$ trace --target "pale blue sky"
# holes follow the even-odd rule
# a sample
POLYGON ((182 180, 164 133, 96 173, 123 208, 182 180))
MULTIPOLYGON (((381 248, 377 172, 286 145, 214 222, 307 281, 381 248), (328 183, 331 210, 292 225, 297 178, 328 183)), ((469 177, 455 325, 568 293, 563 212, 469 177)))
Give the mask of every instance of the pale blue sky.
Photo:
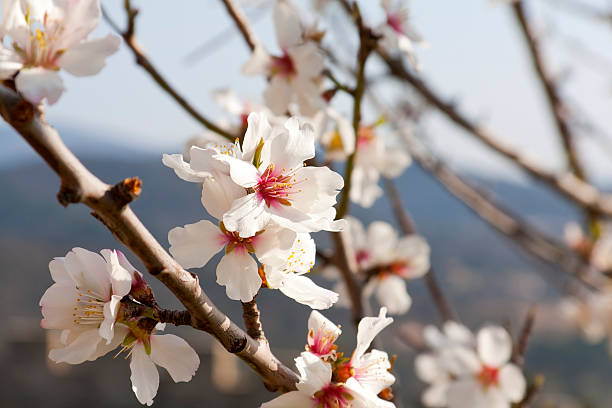
MULTIPOLYGON (((485 0, 411 0, 414 25, 431 46, 417 52, 423 65, 423 76, 441 93, 457 101, 462 110, 491 128, 506 142, 555 166, 560 166, 558 145, 541 90, 532 71, 521 37, 508 6, 485 0)), ((50 123, 83 129, 85 135, 90 133, 156 153, 179 151, 188 137, 201 131, 201 127, 185 113, 153 83, 147 74, 134 64, 130 53, 124 47, 108 60, 108 66, 96 77, 78 78, 64 75, 67 91, 57 104, 47 109, 50 123)), ((187 64, 184 57, 211 37, 233 24, 219 0, 143 0, 135 2, 142 10, 138 20, 137 33, 150 57, 170 82, 208 117, 218 119, 222 114, 209 97, 212 90, 231 85, 238 94, 258 100, 264 87, 263 78, 243 77, 239 69, 248 57, 248 50, 238 35, 227 37, 227 43, 196 63, 187 64)), ((560 35, 583 38, 588 48, 603 54, 612 62, 612 27, 577 18, 564 11, 551 12, 552 0, 531 0, 529 4, 539 28, 555 33, 547 43, 554 70, 566 77, 568 94, 606 129, 612 129, 610 98, 612 77, 603 69, 599 72, 583 65, 559 40, 560 35)), ((436 149, 456 166, 493 174, 512 174, 499 158, 489 153, 440 116, 432 115, 425 123, 436 149)), ((599 178, 611 173, 610 157, 602 153, 603 149, 586 138, 581 145, 583 154, 598 168, 599 178)), ((254 25, 259 36, 270 50, 276 48, 270 15, 266 15, 254 25)), ((377 0, 360 0, 371 23, 377 24, 381 17, 377 0)), ((105 6, 119 23, 125 23, 120 0, 102 0, 105 6)), ((94 35, 105 35, 111 28, 103 22, 94 35)), ((606 5, 606 0, 592 0, 593 5, 606 5)), ((301 0, 298 4, 308 5, 310 0, 301 0)), ((336 9, 336 22, 342 14, 336 9)), ((376 63, 368 67, 376 71, 376 63)))

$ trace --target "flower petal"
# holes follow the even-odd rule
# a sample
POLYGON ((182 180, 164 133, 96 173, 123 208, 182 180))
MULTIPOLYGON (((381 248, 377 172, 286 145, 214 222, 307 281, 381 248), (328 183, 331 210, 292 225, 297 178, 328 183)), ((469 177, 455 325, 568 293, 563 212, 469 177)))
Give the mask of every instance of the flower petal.
POLYGON ((238 185, 232 180, 230 176, 222 174, 217 174, 213 177, 202 180, 202 195, 201 200, 204 207, 209 214, 219 220, 223 219, 223 215, 230 210, 235 200, 242 197, 246 196, 246 190, 242 187, 238 185))
POLYGON ((234 201, 232 207, 223 217, 223 222, 226 228, 230 231, 237 231, 240 237, 245 238, 255 236, 256 233, 265 229, 271 218, 270 214, 266 210, 265 201, 258 198, 256 194, 249 194, 234 201))
POLYGON ((140 403, 149 406, 153 404, 153 400, 157 393, 159 382, 159 374, 157 369, 150 356, 146 352, 143 344, 140 342, 133 346, 132 355, 130 364, 132 389, 140 403))
POLYGON ((98 333, 98 329, 94 326, 92 329, 83 331, 77 338, 65 347, 58 349, 54 349, 49 352, 49 358, 58 363, 79 364, 90 359, 95 352, 99 344, 102 340, 98 333))
POLYGON ((121 38, 113 34, 106 35, 106 37, 84 41, 68 49, 57 61, 58 66, 75 76, 87 76, 97 74, 105 65, 105 58, 117 51, 121 43, 121 38))
POLYGON ((48 105, 54 104, 59 98, 64 90, 63 81, 57 72, 37 67, 32 68, 25 68, 19 71, 15 79, 15 84, 18 91, 30 102, 35 105, 40 104, 46 97, 48 105))
POLYGON ((321 360, 318 356, 309 352, 302 352, 295 360, 297 368, 300 374, 301 379, 297 386, 298 391, 305 393, 307 395, 311 396, 318 391, 330 383, 332 375, 332 369, 330 364, 321 360))
POLYGON ((107 264, 103 257, 96 253, 78 247, 73 249, 65 256, 67 269, 75 282, 77 287, 82 291, 89 289, 102 300, 109 300, 111 295, 111 279, 107 269, 107 264))
POLYGON ((479 331, 477 335, 477 342, 478 354, 483 363, 492 367, 500 367, 510 360, 512 349, 512 340, 509 334, 504 328, 497 326, 486 326, 479 331))
POLYGON ((112 290, 113 295, 119 296, 121 298, 130 292, 132 284, 132 274, 122 266, 119 260, 117 251, 105 249, 101 251, 102 254, 106 261, 107 270, 111 278, 112 290))
POLYGON ((199 172, 192 169, 189 163, 185 162, 181 154, 164 154, 162 158, 162 162, 164 165, 173 169, 178 177, 186 181, 200 183, 212 175, 208 172, 199 172))
POLYGON ((208 263, 211 257, 220 251, 225 246, 225 237, 218 227, 208 220, 203 220, 193 224, 189 224, 184 227, 176 227, 169 231, 168 236, 168 240, 171 246, 169 250, 173 257, 185 268, 201 267, 208 263))
POLYGON ((217 283, 226 287, 226 293, 229 298, 235 300, 239 300, 243 302, 250 302, 258 292, 261 286, 262 282, 258 272, 258 267, 253 257, 241 248, 236 248, 222 258, 217 267, 217 283))
POLYGON ((198 355, 192 347, 183 339, 177 336, 170 334, 164 335, 152 335, 150 339, 151 343, 151 358, 155 364, 165 368, 169 373, 175 382, 187 382, 191 380, 200 364, 200 360, 198 355))
POLYGON ((386 307, 390 314, 404 314, 411 308, 412 301, 406 289, 405 281, 400 276, 395 275, 384 276, 380 281, 376 289, 376 298, 379 304, 386 307))
POLYGON ((526 391, 526 381, 524 376, 520 369, 515 364, 506 364, 499 372, 499 385, 502 391, 509 401, 517 403, 522 400, 526 391))
POLYGON ((330 290, 321 287, 315 284, 310 278, 303 276, 290 273, 284 276, 278 288, 283 294, 293 299, 299 303, 306 305, 314 309, 326 309, 332 306, 338 299, 338 294, 330 290))
POLYGON ((264 92, 264 100, 268 108, 276 115, 284 115, 287 111, 290 102, 293 95, 293 91, 288 79, 279 75, 275 75, 271 79, 267 88, 264 92))
POLYGON ((277 42, 280 48, 285 50, 302 42, 302 28, 300 19, 296 11, 288 2, 282 1, 277 1, 273 11, 274 24, 277 42))
POLYGON ((424 391, 421 397, 421 400, 424 406, 435 408, 441 408, 446 407, 448 403, 447 396, 449 384, 448 382, 441 382, 433 384, 424 391))
POLYGON ((380 309, 379 316, 375 317, 366 317, 362 318, 358 325, 357 336, 357 344, 353 354, 352 359, 360 359, 369 347, 374 338, 385 328, 393 322, 393 318, 386 317, 387 309, 383 307, 380 309))
POLYGON ((283 394, 272 400, 264 403, 259 408, 285 408, 289 407, 294 408, 312 408, 312 404, 313 402, 312 397, 308 395, 299 391, 293 391, 283 394))
POLYGON ((7 48, 0 44, 0 79, 9 79, 23 67, 23 62, 20 56, 15 52, 7 48))

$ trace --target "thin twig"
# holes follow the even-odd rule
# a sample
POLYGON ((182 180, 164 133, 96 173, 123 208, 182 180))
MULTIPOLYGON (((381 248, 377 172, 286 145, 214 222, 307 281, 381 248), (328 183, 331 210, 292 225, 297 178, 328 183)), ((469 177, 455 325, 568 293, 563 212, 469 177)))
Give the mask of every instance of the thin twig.
POLYGON ((516 404, 513 408, 524 408, 529 406, 533 399, 545 383, 545 377, 541 374, 537 374, 527 388, 525 395, 523 398, 523 400, 516 404))
POLYGON ((536 310, 536 306, 531 306, 528 310, 523 324, 517 340, 516 345, 515 351, 513 357, 513 361, 520 366, 523 366, 524 362, 524 358, 527 348, 529 338, 532 332, 535 320, 536 310))
POLYGON ((228 12, 236 24, 247 44, 252 51, 257 47, 259 43, 255 34, 244 12, 240 8, 235 0, 222 0, 228 12))
POLYGON ((132 8, 129 0, 124 2, 128 19, 127 29, 121 30, 106 11, 102 7, 102 12, 105 19, 118 34, 122 36, 126 44, 133 54, 137 64, 141 66, 162 89, 167 93, 188 113, 197 121, 210 130, 220 135, 233 142, 239 135, 234 135, 216 125, 210 120, 205 117, 199 112, 181 95, 174 89, 155 67, 146 56, 142 46, 135 36, 135 20, 138 13, 137 10, 132 8))
POLYGON ((249 336, 261 343, 268 343, 264 333, 260 318, 260 313, 257 306, 256 299, 256 295, 250 302, 242 302, 243 316, 247 333, 249 336))
POLYGON ((58 199, 62 205, 66 206, 71 203, 81 203, 87 205, 121 243, 128 247, 141 260, 148 271, 170 289, 190 313, 192 327, 210 333, 230 352, 236 354, 258 373, 268 388, 286 391, 294 389, 298 378, 294 372, 285 366, 266 348, 249 336, 216 307, 202 289, 196 275, 185 270, 170 256, 141 222, 128 205, 113 192, 118 190, 103 182, 88 170, 64 144, 57 131, 46 123, 41 108, 36 108, 22 98, 13 90, 5 86, 0 86, 0 114, 32 147, 46 162, 53 171, 59 176, 61 183, 58 199))
POLYGON ((520 154, 501 142, 484 128, 476 124, 459 112, 453 103, 446 101, 441 97, 428 85, 405 67, 401 59, 392 57, 379 48, 377 51, 386 64, 393 76, 409 84, 426 100, 452 121, 472 135, 478 140, 505 157, 510 160, 531 176, 549 186, 554 190, 580 207, 587 208, 598 214, 612 216, 612 196, 608 194, 603 194, 594 186, 581 180, 572 173, 556 174, 548 171, 532 160, 520 154))
MULTIPOLYGON (((451 320, 458 321, 457 315, 441 288, 437 280, 433 267, 430 267, 430 269, 424 277, 427 289, 439 312, 443 322, 451 320)), ((385 178, 384 181, 385 190, 390 202, 395 216, 404 234, 412 234, 417 233, 416 226, 402 203, 401 198, 393 181, 385 178)))

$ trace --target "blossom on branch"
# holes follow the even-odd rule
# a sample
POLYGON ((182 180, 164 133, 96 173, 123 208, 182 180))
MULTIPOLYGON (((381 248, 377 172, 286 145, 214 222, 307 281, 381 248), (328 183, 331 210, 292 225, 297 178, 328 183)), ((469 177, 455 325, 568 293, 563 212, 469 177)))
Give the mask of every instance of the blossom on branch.
POLYGON ((421 69, 414 53, 414 44, 420 43, 423 44, 424 42, 420 35, 414 29, 410 20, 410 13, 407 5, 401 0, 396 0, 394 5, 394 0, 381 0, 381 5, 384 10, 386 18, 386 22, 380 25, 378 29, 382 35, 381 46, 390 52, 397 50, 408 57, 410 64, 416 69, 421 69))
POLYGON ((432 385, 423 395, 422 400, 425 405, 431 407, 470 408, 509 408, 512 403, 520 402, 526 393, 526 381, 519 367, 510 362, 513 346, 511 337, 504 328, 497 326, 485 326, 478 332, 475 343, 468 329, 455 323, 446 324, 442 336, 439 331, 428 339, 433 352, 420 355, 415 362, 418 376, 432 385))
POLYGON ((63 347, 49 351, 49 359, 59 363, 77 364, 95 360, 121 345, 121 351, 129 350, 132 388, 139 401, 143 404, 151 405, 158 389, 159 377, 155 364, 165 367, 175 382, 191 380, 199 365, 199 356, 183 339, 173 335, 154 335, 155 330, 164 328, 152 316, 151 312, 156 305, 152 293, 140 274, 119 251, 102 250, 102 256, 81 248, 75 248, 62 258, 56 258, 50 262, 49 267, 54 283, 45 293, 40 301, 43 317, 41 324, 42 328, 62 330, 61 339, 63 347))
POLYGON ((297 12, 289 2, 284 0, 278 0, 274 8, 274 20, 277 42, 283 55, 277 56, 272 56, 260 46, 255 49, 249 61, 244 65, 242 70, 245 75, 265 75, 270 82, 264 94, 264 99, 266 104, 275 115, 284 115, 292 102, 297 102, 301 114, 310 117, 317 113, 323 104, 321 85, 323 69, 323 57, 316 43, 305 38, 305 31, 297 12))
POLYGON ((121 42, 120 37, 110 34, 104 38, 88 39, 89 35, 98 25, 101 14, 99 0, 50 0, 46 1, 22 0, 3 0, 2 5, 2 21, 0 32, 2 39, 10 38, 10 45, 0 43, 0 79, 14 79, 16 88, 27 100, 36 105, 46 99, 48 104, 54 104, 59 98, 64 90, 63 82, 58 72, 61 68, 75 76, 88 76, 97 74, 104 66, 106 57, 116 52, 121 42))
MULTIPOLYGON (((338 353, 335 342, 341 333, 340 329, 318 312, 312 311, 308 324, 309 328, 306 350, 296 360, 296 365, 300 373, 300 381, 297 385, 297 390, 284 394, 269 402, 262 404, 261 408, 284 408, 288 407, 305 408, 321 407, 328 408, 390 408, 396 405, 380 396, 395 382, 394 376, 389 372, 391 365, 386 353, 376 349, 367 352, 375 336, 394 320, 386 316, 386 310, 382 308, 378 317, 363 317, 358 326, 357 345, 350 359, 344 358, 343 353, 338 353)), ((388 391, 384 396, 391 395, 388 391)))

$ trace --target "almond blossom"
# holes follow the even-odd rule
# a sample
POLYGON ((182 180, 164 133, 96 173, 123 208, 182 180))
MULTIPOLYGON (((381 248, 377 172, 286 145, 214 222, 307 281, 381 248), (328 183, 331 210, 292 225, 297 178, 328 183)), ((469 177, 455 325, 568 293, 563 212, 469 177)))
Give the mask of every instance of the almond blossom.
POLYGON ((600 342, 609 336, 608 345, 609 352, 612 356, 612 287, 608 284, 599 291, 586 294, 582 298, 570 297, 565 298, 561 303, 561 310, 564 315, 578 326, 588 341, 594 344, 600 342))
MULTIPOLYGON (((366 231, 358 219, 351 217, 347 217, 347 228, 343 231, 359 268, 358 274, 360 278, 366 281, 362 294, 365 300, 374 295, 381 306, 386 307, 390 314, 402 314, 408 311, 412 302, 406 289, 405 280, 410 280, 422 277, 427 273, 430 267, 430 250, 429 246, 424 238, 415 234, 405 236, 400 239, 391 225, 381 221, 375 221, 371 223, 366 231)), ((339 279, 339 273, 333 266, 325 271, 326 278, 339 279)), ((346 293, 342 280, 332 289, 342 295, 346 293)), ((336 304, 345 308, 350 305, 344 300, 336 304)))
POLYGON ((344 161, 348 156, 354 152, 356 138, 353 126, 348 119, 331 107, 327 107, 318 112, 313 119, 317 140, 325 150, 325 156, 327 160, 336 161, 344 161))
POLYGON ((512 403, 517 403, 524 397, 526 389, 526 382, 524 376, 519 367, 510 362, 512 351, 512 339, 504 328, 497 326, 487 326, 478 331, 476 349, 465 347, 458 347, 452 350, 448 358, 448 367, 454 378, 448 388, 447 397, 449 408, 509 408, 512 403))
POLYGON ((286 0, 278 0, 274 8, 274 22, 277 42, 281 50, 281 56, 272 56, 260 46, 256 47, 250 60, 244 65, 242 70, 245 75, 265 75, 269 80, 269 84, 264 94, 264 101, 274 114, 281 115, 287 113, 290 103, 295 102, 299 105, 300 113, 306 116, 313 116, 323 104, 322 93, 320 86, 322 81, 323 63, 323 56, 319 51, 316 43, 305 38, 303 26, 296 10, 286 0))
POLYGON ((73 248, 65 257, 52 260, 49 265, 50 272, 55 283, 46 291, 40 301, 43 317, 41 324, 42 328, 62 330, 61 340, 65 347, 51 350, 49 356, 52 361, 78 364, 88 360, 92 361, 105 354, 118 346, 129 331, 126 326, 115 324, 119 309, 119 301, 130 292, 134 270, 123 256, 118 257, 117 251, 103 250, 102 255, 80 248, 73 248))
POLYGON ((392 322, 391 318, 386 317, 386 310, 382 308, 378 317, 363 317, 358 326, 357 345, 350 359, 344 359, 342 353, 337 353, 335 342, 341 333, 340 329, 318 312, 312 311, 308 324, 309 328, 306 350, 296 360, 296 365, 300 373, 300 381, 297 385, 297 391, 290 392, 262 405, 262 408, 288 407, 305 408, 313 408, 317 407, 334 408, 362 407, 383 408, 395 407, 394 404, 377 396, 393 384, 396 378, 388 371, 391 367, 387 354, 378 350, 367 352, 375 336, 392 322))
POLYGON ((430 352, 420 354, 415 360, 415 370, 418 378, 431 385, 424 392, 421 397, 422 403, 428 407, 444 407, 448 405, 447 398, 448 388, 453 380, 453 376, 449 370, 448 356, 459 347, 474 347, 475 341, 474 337, 468 328, 454 321, 447 321, 444 324, 442 333, 436 326, 426 326, 423 332, 425 343, 429 347, 430 352))
POLYGON ((390 51, 398 50, 407 56, 410 62, 416 69, 421 69, 417 61, 414 52, 414 43, 424 43, 419 33, 418 35, 412 26, 410 19, 410 13, 407 5, 401 0, 381 0, 381 5, 385 12, 386 22, 377 28, 383 36, 381 43, 383 47, 390 51))
POLYGON ((56 258, 50 262, 49 267, 54 283, 45 293, 40 301, 43 317, 41 325, 44 329, 62 329, 61 342, 65 347, 50 350, 49 359, 59 363, 79 364, 88 360, 92 361, 122 345, 122 351, 130 350, 131 361, 130 365, 132 388, 139 401, 143 404, 151 405, 158 389, 159 379, 155 364, 162 366, 168 371, 175 382, 191 380, 199 365, 199 357, 183 339, 173 335, 154 335, 155 329, 161 330, 163 326, 150 317, 123 312, 123 301, 129 295, 135 305, 146 307, 150 292, 140 273, 129 262, 120 251, 102 250, 102 256, 81 248, 74 248, 63 258, 56 258))
POLYGON ((233 182, 244 188, 247 194, 233 202, 232 208, 223 215, 223 222, 229 231, 236 231, 240 237, 251 237, 272 221, 283 227, 299 232, 314 232, 322 230, 335 231, 341 230, 344 224, 343 220, 334 221, 336 196, 344 184, 342 176, 326 167, 305 166, 305 161, 314 157, 315 151, 313 129, 308 125, 301 126, 297 118, 289 118, 283 127, 278 126, 272 127, 265 114, 251 113, 248 118, 249 126, 243 142, 243 153, 241 158, 227 154, 216 154, 214 158, 229 165, 229 172, 233 182))
POLYGON ((64 89, 63 82, 58 72, 61 68, 75 76, 87 76, 96 74, 104 67, 106 57, 116 52, 120 44, 120 37, 110 34, 104 38, 88 39, 89 34, 97 27, 101 15, 99 0, 51 0, 45 1, 23 0, 4 0, 2 4, 3 19, 0 28, 2 39, 10 37, 10 46, 0 43, 0 79, 14 79, 17 90, 31 103, 38 104, 45 98, 49 104, 54 104, 60 97, 64 89))
POLYGON ((141 404, 151 405, 159 387, 159 375, 156 365, 165 368, 175 382, 188 382, 195 374, 200 363, 199 356, 185 340, 177 336, 170 334, 161 335, 153 334, 157 330, 163 330, 164 324, 158 324, 151 332, 145 332, 138 337, 134 336, 129 339, 131 343, 125 345, 123 349, 129 349, 131 358, 130 364, 132 389, 141 404))

